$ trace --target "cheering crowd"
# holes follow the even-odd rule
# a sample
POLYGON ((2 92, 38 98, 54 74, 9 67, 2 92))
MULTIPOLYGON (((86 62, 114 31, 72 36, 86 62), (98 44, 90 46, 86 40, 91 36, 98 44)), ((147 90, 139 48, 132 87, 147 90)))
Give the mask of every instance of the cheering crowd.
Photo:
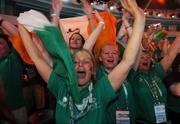
MULTIPOLYGON (((100 33, 110 25, 117 26, 111 23, 107 24, 105 20, 98 11, 93 11, 90 4, 85 0, 81 0, 84 11, 87 16, 91 29, 88 37, 86 39, 78 30, 72 31, 70 29, 71 34, 67 40, 63 26, 59 23, 61 11, 64 3, 60 0, 52 0, 52 7, 51 22, 40 12, 33 10, 21 13, 17 19, 18 23, 17 27, 6 20, 0 17, 0 27, 3 31, 0 35, 0 115, 0 123, 5 124, 38 124, 38 122, 29 122, 27 109, 24 100, 22 88, 22 76, 23 70, 22 63, 33 64, 44 81, 46 82, 48 90, 54 95, 56 103, 54 113, 54 123, 61 124, 168 124, 180 124, 180 35, 179 32, 174 41, 168 41, 168 32, 161 26, 150 26, 145 30, 146 21, 144 11, 137 5, 136 0, 120 0, 123 14, 121 21, 121 26, 119 30, 116 30, 117 34, 115 43, 104 38, 96 51, 95 46, 99 37, 103 37, 100 33), (97 23, 95 26, 94 18, 96 19, 97 23)), ((108 13, 111 11, 104 10, 108 13)))

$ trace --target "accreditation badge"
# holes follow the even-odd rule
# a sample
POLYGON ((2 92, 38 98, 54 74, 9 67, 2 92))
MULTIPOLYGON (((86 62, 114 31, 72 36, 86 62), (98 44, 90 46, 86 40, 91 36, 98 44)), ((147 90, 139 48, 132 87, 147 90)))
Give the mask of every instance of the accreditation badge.
POLYGON ((165 106, 164 104, 158 104, 154 106, 155 114, 156 119, 156 123, 162 123, 167 121, 166 115, 165 106))
POLYGON ((129 111, 121 110, 116 110, 116 124, 130 124, 130 122, 129 111))

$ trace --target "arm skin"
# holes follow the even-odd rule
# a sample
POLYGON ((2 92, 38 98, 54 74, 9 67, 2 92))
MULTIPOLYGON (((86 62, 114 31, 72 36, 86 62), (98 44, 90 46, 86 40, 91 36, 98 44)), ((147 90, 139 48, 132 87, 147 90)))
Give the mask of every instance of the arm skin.
POLYGON ((86 41, 83 47, 83 48, 88 50, 91 51, 94 46, 94 44, 95 44, 98 37, 102 30, 104 26, 104 21, 103 20, 97 11, 95 12, 96 16, 97 20, 98 18, 99 23, 97 27, 95 28, 86 41))
POLYGON ((10 37, 18 35, 18 30, 16 26, 6 20, 3 20, 1 24, 1 27, 5 34, 9 36, 10 37))
MULTIPOLYGON (((4 19, 1 25, 2 29, 6 31, 6 34, 10 37, 16 36, 19 35, 18 28, 16 26, 9 22, 5 20, 4 19)), ((36 44, 38 48, 45 59, 50 65, 52 65, 52 61, 46 50, 42 44, 41 41, 35 41, 35 39, 33 39, 33 40, 35 44, 35 46, 36 44)), ((13 42, 12 40, 11 42, 13 42)))
POLYGON ((121 86, 123 82, 126 78, 130 69, 131 69, 136 59, 138 53, 142 38, 144 31, 145 24, 144 15, 143 11, 138 7, 135 0, 121 0, 121 3, 122 5, 134 18, 133 28, 132 33, 128 40, 128 43, 126 48, 121 62, 109 73, 108 77, 114 90, 117 91, 121 86))
POLYGON ((95 28, 94 22, 92 14, 93 12, 91 6, 88 2, 87 0, 81 0, 81 1, 83 4, 83 9, 87 16, 90 24, 91 29, 91 33, 95 28))
MULTIPOLYGON (((103 20, 98 13, 99 12, 94 13, 96 14, 96 18, 98 19, 99 23, 98 25, 93 31, 86 41, 83 47, 83 48, 87 49, 91 51, 100 33, 104 26, 104 22, 103 20)), ((53 13, 57 16, 53 16, 52 18, 52 22, 53 24, 58 25, 59 23, 59 16, 63 5, 61 0, 52 0, 52 5, 53 13)), ((89 8, 89 6, 87 2, 88 1, 83 0, 84 5, 85 3, 84 7, 88 6, 89 8)), ((89 13, 91 11, 93 10, 87 10, 87 7, 85 11, 85 12, 89 13)), ((64 35, 65 37, 64 32, 61 25, 60 25, 63 35, 63 37, 64 35)), ((88 14, 88 17, 89 15, 91 19, 92 19, 91 15, 88 14)))
POLYGON ((178 34, 175 40, 168 50, 167 53, 160 62, 165 72, 166 71, 167 71, 171 65, 175 58, 177 54, 180 49, 180 34, 178 34))
POLYGON ((118 36, 116 37, 120 38, 124 35, 126 34, 127 31, 129 37, 130 37, 132 32, 132 28, 129 22, 128 21, 128 17, 130 16, 128 12, 123 9, 122 8, 123 13, 122 22, 123 20, 121 28, 118 33, 118 36), (121 33, 121 32, 123 29, 123 27, 126 31, 125 34, 121 33))
POLYGON ((180 97, 180 82, 173 84, 169 87, 169 89, 173 95, 180 97))
POLYGON ((52 4, 51 2, 52 6, 52 13, 51 17, 52 15, 52 20, 51 21, 53 24, 58 26, 59 24, 59 19, 60 13, 63 7, 63 3, 62 0, 52 0, 52 4))
POLYGON ((41 55, 39 50, 32 40, 31 37, 27 31, 23 26, 24 25, 20 25, 19 23, 18 28, 18 29, 22 38, 23 43, 27 52, 34 63, 37 69, 41 76, 45 81, 46 82, 48 82, 48 80, 52 71, 52 69, 50 65, 45 61, 42 55, 41 55))

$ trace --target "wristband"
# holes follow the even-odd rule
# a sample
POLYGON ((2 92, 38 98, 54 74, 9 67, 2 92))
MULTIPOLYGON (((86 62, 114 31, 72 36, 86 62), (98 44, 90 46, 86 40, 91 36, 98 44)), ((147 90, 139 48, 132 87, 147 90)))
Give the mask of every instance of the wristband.
POLYGON ((105 24, 104 21, 101 21, 98 23, 104 25, 105 24))
POLYGON ((59 18, 59 17, 56 13, 53 13, 52 12, 51 17, 55 17, 59 18))

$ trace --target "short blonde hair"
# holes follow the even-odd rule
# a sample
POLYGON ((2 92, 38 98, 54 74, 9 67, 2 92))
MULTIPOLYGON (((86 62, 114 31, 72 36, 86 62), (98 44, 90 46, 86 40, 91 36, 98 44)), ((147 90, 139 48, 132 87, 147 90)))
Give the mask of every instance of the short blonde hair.
POLYGON ((74 59, 77 53, 80 52, 85 52, 89 54, 91 58, 93 65, 93 77, 92 77, 94 81, 96 78, 96 62, 94 57, 91 51, 90 51, 86 49, 82 48, 82 49, 75 50, 73 54, 73 59, 74 59))

